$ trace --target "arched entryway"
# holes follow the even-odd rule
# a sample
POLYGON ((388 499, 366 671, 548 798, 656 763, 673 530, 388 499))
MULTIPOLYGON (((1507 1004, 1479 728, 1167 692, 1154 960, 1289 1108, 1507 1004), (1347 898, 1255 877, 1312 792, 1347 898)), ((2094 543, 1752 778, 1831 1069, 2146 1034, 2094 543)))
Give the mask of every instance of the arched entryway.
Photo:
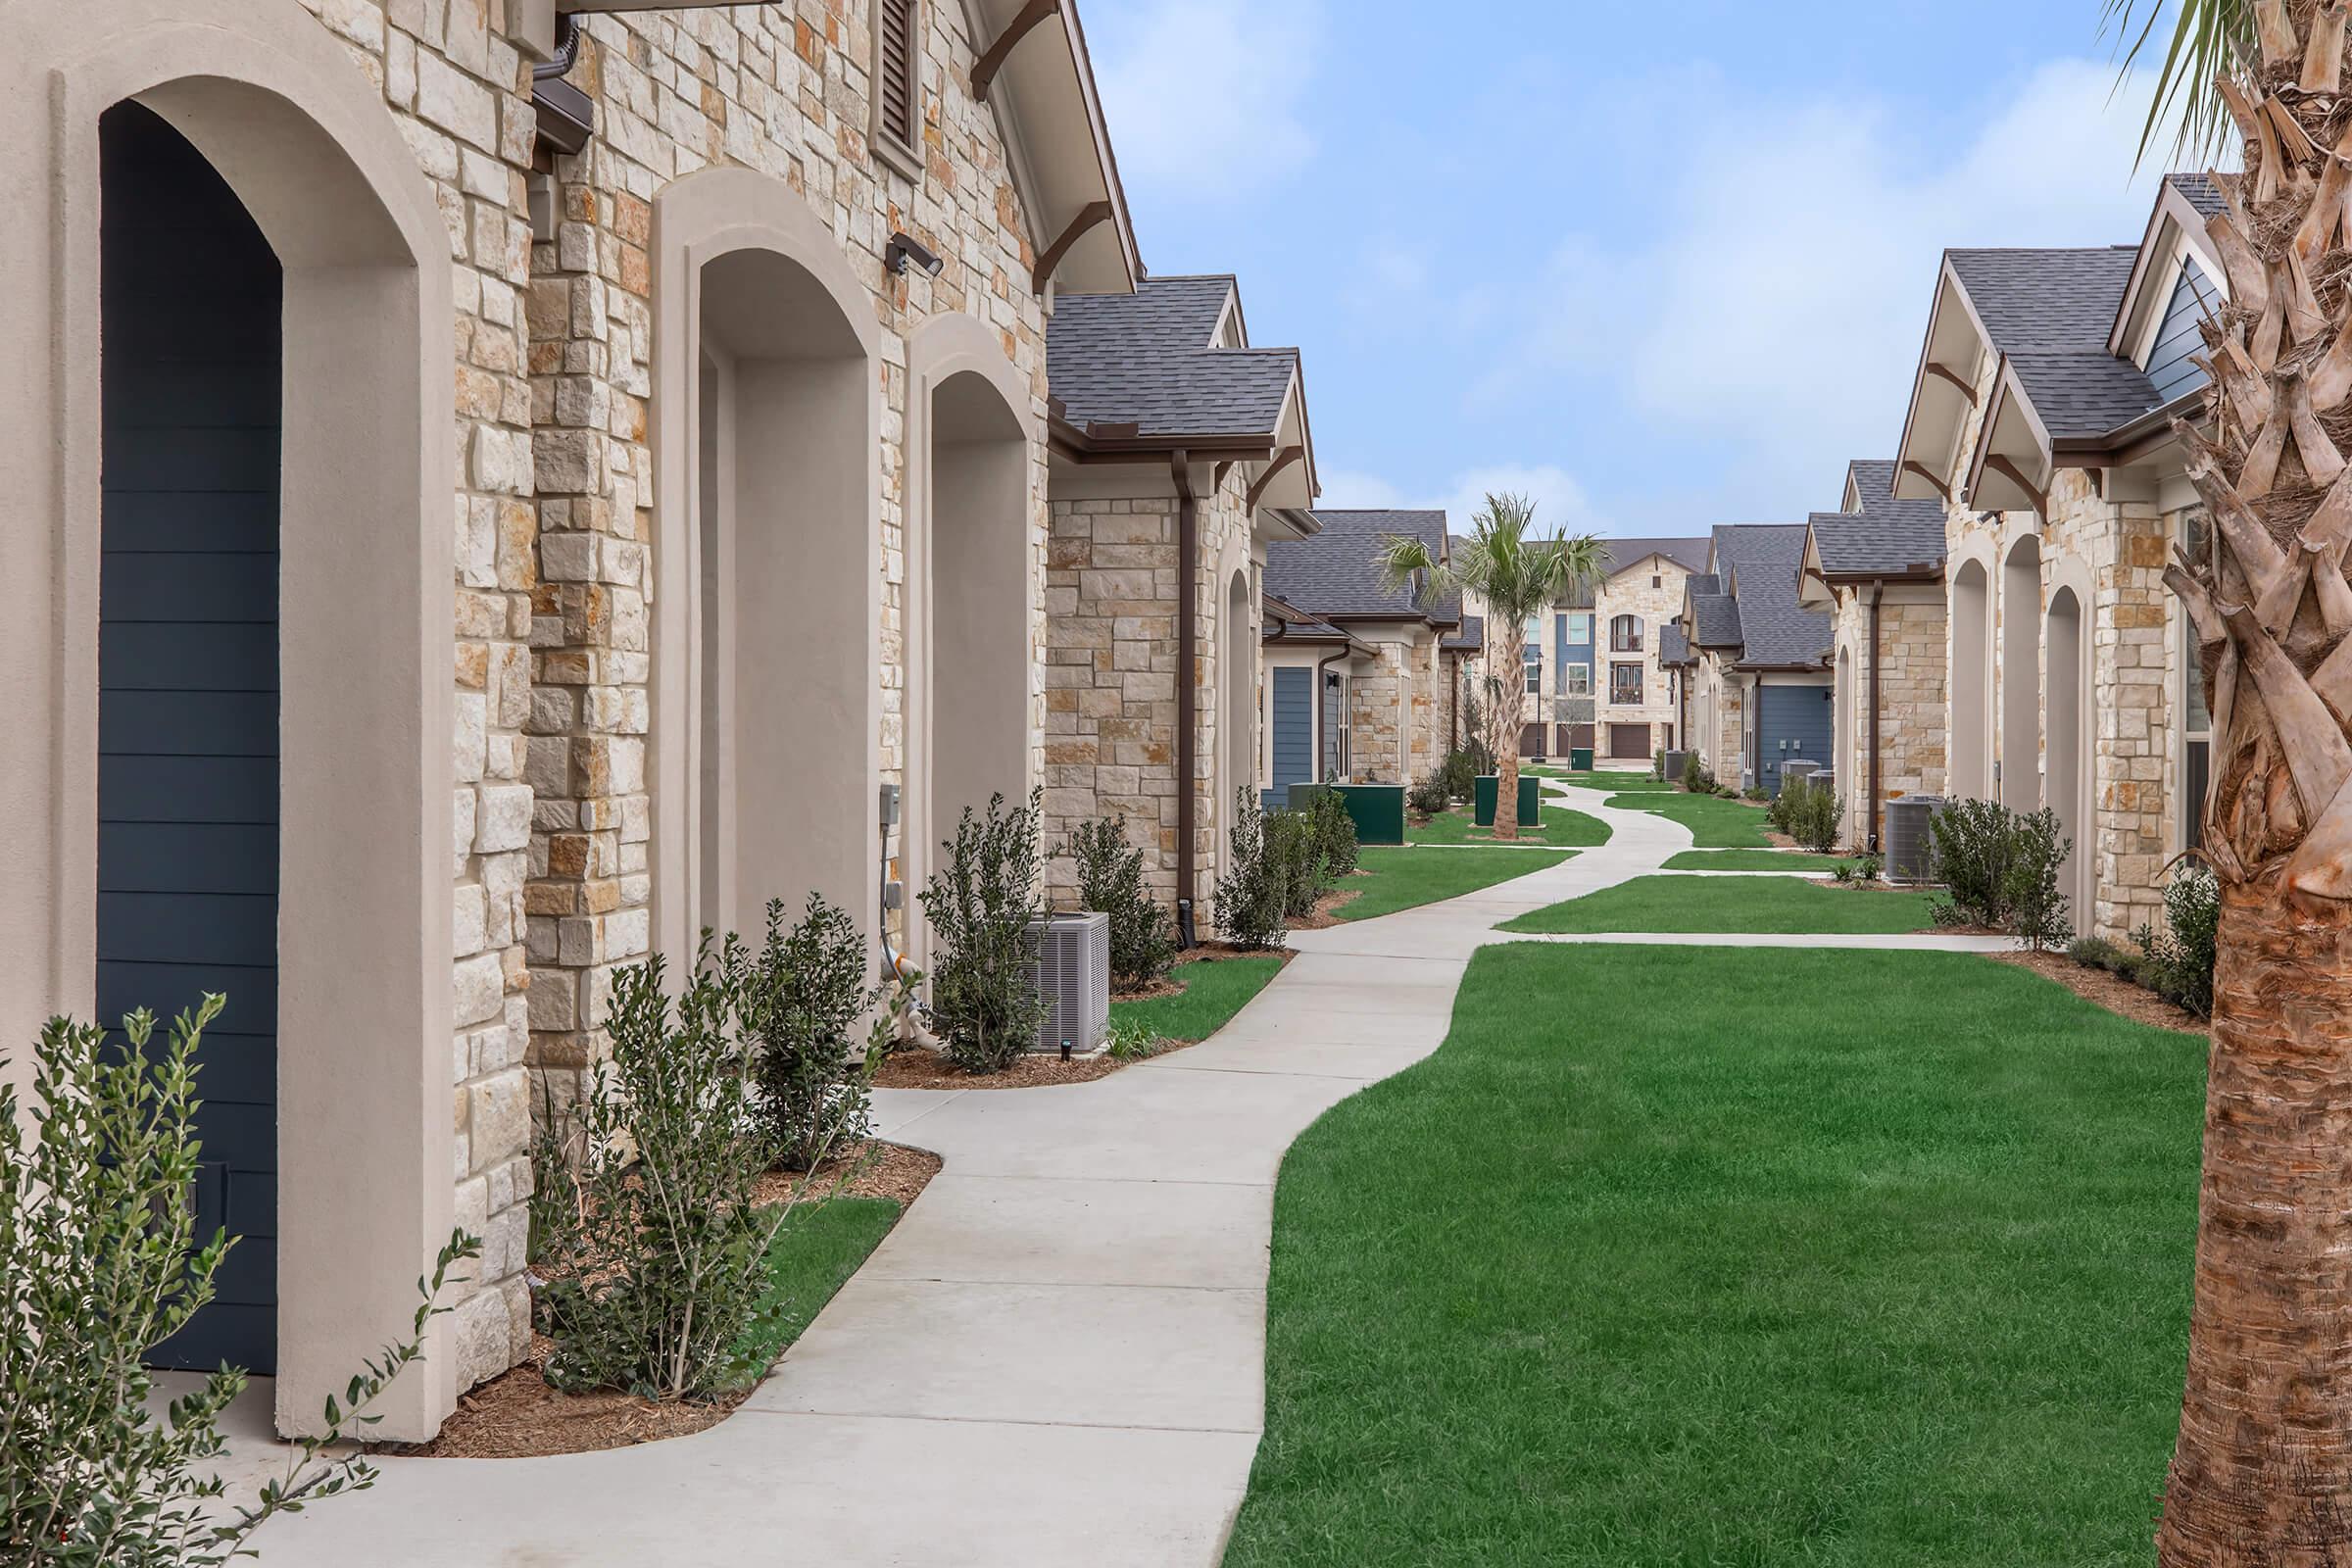
MULTIPOLYGON (((198 1201, 253 1239, 181 1360, 224 1354, 275 1367, 279 1428, 308 1431, 362 1358, 407 1331, 415 1286, 453 1225, 451 899, 452 322, 447 228, 413 154, 337 42, 292 0, 185 0, 167 22, 134 0, 94 0, 17 15, 0 65, 0 178, 24 222, 48 226, 39 263, 0 299, 0 356, 17 369, 0 401, 0 456, 24 489, 0 530, 0 662, 22 686, 0 789, 14 819, 52 825, 24 839, 0 961, 0 1031, 26 1040, 35 1009, 189 1005, 200 989, 226 990, 231 1006, 205 1052, 207 1163, 198 1201)), ((428 1437, 454 1402, 456 1358, 438 1326, 427 1355, 386 1391, 375 1437, 428 1437)))
POLYGON ((1983 564, 1974 560, 1961 563, 1953 572, 1949 614, 1950 634, 1949 683, 1950 697, 1950 786, 1956 798, 1984 800, 1991 799, 1989 760, 1989 660, 1991 608, 1988 575, 1983 564))
MULTIPOLYGON (((1867 788, 1864 765, 1857 753, 1854 714, 1856 710, 1855 667, 1850 647, 1841 647, 1838 652, 1833 755, 1830 763, 1838 793, 1847 800, 1859 800, 1867 788)), ((1845 820, 1849 832, 1858 839, 1870 830, 1858 813, 1849 808, 1845 820)))
POLYGON ((2072 586, 2054 590, 2046 617, 2047 700, 2047 804, 2056 812, 2062 833, 2074 842, 2073 854, 2061 873, 2061 885, 2070 899, 2077 927, 2087 930, 2091 882, 2088 873, 2096 849, 2088 839, 2089 730, 2085 720, 2087 699, 2081 602, 2072 586))
MULTIPOLYGON (((909 347, 906 702, 907 807, 902 864, 911 890, 921 887, 964 808, 984 809, 995 793, 1017 805, 1032 783, 1035 640, 1033 458, 1028 393, 993 332, 972 317, 936 316, 916 331, 909 347)), ((920 919, 909 919, 909 949, 918 966, 927 960, 927 933, 920 919)))
POLYGON ((2030 532, 2018 538, 2003 561, 2001 585, 2000 735, 1999 800, 2014 811, 2034 811, 2042 805, 2040 632, 2042 619, 2039 540, 2030 532))
POLYGON ((656 471, 653 773, 656 946, 677 964, 692 955, 699 926, 752 932, 771 897, 796 908, 817 891, 870 933, 877 928, 879 688, 876 335, 868 297, 816 217, 780 181, 740 169, 712 169, 674 181, 656 197, 656 471))

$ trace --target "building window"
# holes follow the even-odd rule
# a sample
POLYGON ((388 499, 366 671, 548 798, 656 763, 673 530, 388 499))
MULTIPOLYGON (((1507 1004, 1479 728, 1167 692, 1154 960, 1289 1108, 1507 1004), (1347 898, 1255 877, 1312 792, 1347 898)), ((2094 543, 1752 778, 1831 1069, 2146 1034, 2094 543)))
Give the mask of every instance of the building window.
POLYGON ((1621 614, 1612 618, 1610 625, 1610 646, 1613 653, 1638 653, 1643 650, 1642 622, 1633 614, 1621 614))
MULTIPOLYGON (((2182 750, 2180 767, 2182 849, 2201 847, 2204 804, 2208 791, 2211 746, 2211 720, 2205 698, 2201 649, 2193 625, 2184 614, 2179 617, 2181 625, 2183 689, 2180 710, 2182 716, 2182 750)), ((2182 520, 2183 547, 2191 560, 2202 559, 2209 547, 2206 542, 2207 516, 2201 508, 2188 513, 2182 520)))
POLYGON ((1542 656, 1540 645, 1530 643, 1524 649, 1525 690, 1528 694, 1541 694, 1542 656))
POLYGON ((921 73, 922 0, 875 0, 869 142, 878 156, 910 179, 922 178, 920 77, 921 73))
POLYGON ((1657 589, 1662 588, 1662 574, 1653 573, 1650 580, 1652 589, 1657 589))
POLYGON ((1590 665, 1582 663, 1570 663, 1563 666, 1561 692, 1562 696, 1589 696, 1592 691, 1592 670, 1590 665))
POLYGON ((1620 662, 1609 665, 1609 702, 1616 706, 1640 706, 1642 702, 1642 687, 1643 667, 1640 663, 1620 662))
POLYGON ((1566 617, 1566 641, 1573 646, 1591 646, 1592 618, 1591 612, 1572 612, 1566 617))

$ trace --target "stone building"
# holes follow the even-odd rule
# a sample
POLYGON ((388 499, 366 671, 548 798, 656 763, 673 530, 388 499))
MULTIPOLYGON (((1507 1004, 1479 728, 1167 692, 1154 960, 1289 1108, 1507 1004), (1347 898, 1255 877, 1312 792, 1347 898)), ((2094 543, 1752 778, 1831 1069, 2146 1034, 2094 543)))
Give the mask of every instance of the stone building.
POLYGON ((1856 461, 1849 465, 1839 510, 1810 514, 1799 591, 1800 604, 1829 611, 1834 624, 1835 723, 1833 752, 1825 761, 1845 804, 1843 830, 1847 844, 1875 854, 1882 850, 1884 803, 1908 795, 1942 796, 1946 778, 1944 654, 1946 638, 1943 576, 1945 518, 1941 503, 1895 500, 1892 461, 1856 461))
MULTIPOLYGON (((1417 534, 1439 561, 1446 559, 1446 514, 1435 511, 1354 511, 1318 509, 1314 535, 1274 543, 1267 552, 1265 591, 1302 614, 1346 635, 1370 652, 1351 653, 1345 678, 1346 776, 1357 782, 1409 783, 1442 762, 1459 717, 1459 689, 1455 677, 1463 648, 1446 652, 1440 644, 1462 628, 1462 612, 1458 604, 1435 603, 1409 583, 1392 591, 1381 583, 1377 557, 1386 536, 1417 534)), ((1260 776, 1261 786, 1279 789, 1293 780, 1277 775, 1270 756, 1260 776)), ((1286 662, 1268 657, 1268 669, 1286 662)))
MULTIPOLYGON (((1250 347, 1236 279, 1217 275, 1152 278, 1131 293, 1060 296, 1050 333, 1052 537, 1046 565, 1045 811, 1050 843, 1093 817, 1119 814, 1147 855, 1147 873, 1159 896, 1205 918, 1240 792, 1258 778, 1259 608, 1269 546, 1314 535, 1315 467, 1298 350, 1250 347)), ((1075 875, 1066 858, 1048 868, 1057 888, 1075 875)))
POLYGON ((1798 602, 1798 577, 1807 532, 1805 524, 1733 524, 1712 529, 1706 572, 1689 576, 1679 619, 1690 662, 1690 746, 1719 782, 1778 795, 1785 761, 1822 761, 1832 748, 1831 617, 1798 602))
POLYGON ((1952 250, 1943 257, 1897 461, 1896 497, 1941 504, 1946 519, 1948 792, 1997 800, 2021 811, 2051 807, 2076 848, 2064 876, 2078 928, 2117 940, 2161 914, 2163 871, 2175 855, 2194 845, 2208 766, 2207 721, 2193 637, 2161 578, 2172 549, 2194 547, 2205 521, 2171 421, 2202 417, 2201 320, 2229 284, 2204 229, 2221 197, 2201 175, 2168 175, 2138 245, 2066 250, 1952 250))
POLYGON ((823 892, 881 943, 922 944, 878 894, 893 850, 907 880, 959 806, 1042 776, 1049 520, 1047 326, 1057 288, 1116 294, 1142 277, 1074 8, 994 0, 855 0, 682 9, 655 0, 601 0, 560 28, 548 0, 0 0, 0 184, 20 218, 0 254, 0 445, 21 491, 0 538, 12 743, 0 764, 0 806, 30 822, 0 916, 0 1037, 24 1042, 44 1015, 231 998, 208 1052, 202 1221, 244 1232, 249 1261, 177 1352, 275 1372, 278 1424, 299 1431, 364 1356, 406 1326, 416 1280, 456 1224, 485 1236, 485 1257, 383 1408, 382 1439, 429 1437, 465 1386, 511 1365, 528 1344, 523 1253, 531 1105, 566 1094, 599 1049, 612 968, 658 951, 684 963, 699 925, 750 928, 763 900, 823 892), (905 792, 899 842, 879 825, 882 786, 905 792))

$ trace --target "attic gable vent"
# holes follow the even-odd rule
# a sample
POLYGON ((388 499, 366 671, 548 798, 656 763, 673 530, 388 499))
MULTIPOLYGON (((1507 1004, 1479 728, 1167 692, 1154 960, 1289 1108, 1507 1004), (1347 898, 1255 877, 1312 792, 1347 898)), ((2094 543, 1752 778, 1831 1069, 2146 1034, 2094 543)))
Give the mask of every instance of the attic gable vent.
POLYGON ((919 144, 920 0, 873 0, 875 19, 873 85, 873 145, 891 162, 912 177, 919 177, 921 167, 919 144))

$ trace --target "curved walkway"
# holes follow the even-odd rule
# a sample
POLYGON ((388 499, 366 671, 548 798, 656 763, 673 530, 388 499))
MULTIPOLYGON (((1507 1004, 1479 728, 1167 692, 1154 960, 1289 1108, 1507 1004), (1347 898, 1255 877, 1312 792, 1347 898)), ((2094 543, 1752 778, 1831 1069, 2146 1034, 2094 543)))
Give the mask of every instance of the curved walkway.
POLYGON ((1264 1297, 1274 1184, 1284 1151, 1325 1108, 1438 1049, 1467 961, 1499 921, 1657 869, 1690 836, 1664 816, 1604 808, 1576 791, 1575 805, 1612 827, 1609 845, 1458 899, 1292 937, 1298 956, 1211 1041, 1085 1085, 1008 1092, 878 1091, 878 1132, 942 1153, 944 1171, 735 1417, 701 1435, 632 1449, 534 1460, 386 1460, 376 1489, 271 1526, 262 1539, 266 1562, 450 1568, 838 1563, 968 1568, 1206 1568, 1216 1562, 1262 1430, 1264 1297))

